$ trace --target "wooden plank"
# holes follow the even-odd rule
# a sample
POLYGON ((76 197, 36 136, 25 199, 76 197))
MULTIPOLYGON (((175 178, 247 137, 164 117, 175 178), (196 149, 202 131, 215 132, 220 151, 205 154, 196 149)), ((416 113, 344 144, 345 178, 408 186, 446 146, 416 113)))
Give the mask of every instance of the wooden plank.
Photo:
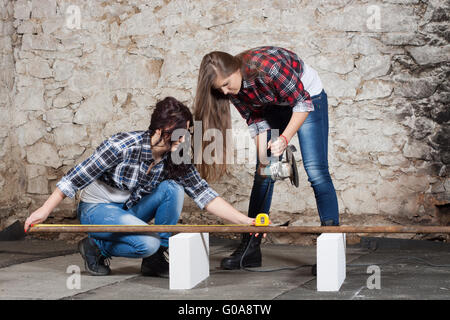
POLYGON ((450 226, 430 226, 416 225, 394 226, 261 226, 239 225, 139 225, 137 226, 125 225, 41 225, 37 224, 29 229, 29 233, 51 232, 56 233, 94 233, 105 232, 134 233, 168 232, 181 233, 201 233, 205 232, 210 233, 304 233, 308 234, 323 233, 450 233, 450 226))

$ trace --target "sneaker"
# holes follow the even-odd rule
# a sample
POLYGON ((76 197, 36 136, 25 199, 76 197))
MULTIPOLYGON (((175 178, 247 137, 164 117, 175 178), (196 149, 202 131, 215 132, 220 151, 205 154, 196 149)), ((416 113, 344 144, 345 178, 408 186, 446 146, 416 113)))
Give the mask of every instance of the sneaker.
POLYGON ((88 237, 82 240, 78 243, 78 247, 79 251, 85 262, 85 268, 91 275, 98 276, 103 276, 108 275, 111 271, 109 264, 109 259, 102 255, 94 240, 88 237))
POLYGON ((169 278, 169 259, 168 248, 161 245, 157 252, 150 256, 143 259, 141 266, 141 271, 142 275, 147 276, 152 276, 156 277, 169 278))

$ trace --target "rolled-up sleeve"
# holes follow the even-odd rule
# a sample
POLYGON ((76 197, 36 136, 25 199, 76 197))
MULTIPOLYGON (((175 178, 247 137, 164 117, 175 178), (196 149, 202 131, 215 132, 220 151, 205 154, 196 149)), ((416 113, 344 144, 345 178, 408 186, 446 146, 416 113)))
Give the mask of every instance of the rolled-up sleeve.
POLYGON ((251 138, 253 138, 258 135, 266 131, 271 129, 269 123, 265 120, 261 120, 263 121, 252 123, 249 127, 249 131, 251 138))
POLYGON ((116 165, 120 160, 120 152, 110 140, 105 140, 95 151, 90 157, 74 167, 64 176, 61 179, 56 185, 67 197, 73 198, 78 190, 82 189, 88 185, 100 176, 107 170, 116 165))
POLYGON ((192 165, 189 169, 187 174, 181 178, 176 181, 183 186, 186 192, 190 198, 192 198, 199 208, 203 210, 209 202, 210 202, 220 195, 211 188, 205 180, 201 178, 199 173, 196 168, 192 165))
POLYGON ((63 176, 59 182, 56 185, 66 196, 73 199, 78 189, 75 186, 70 180, 68 176, 63 176))
POLYGON ((309 112, 314 111, 314 107, 312 101, 310 100, 305 100, 303 101, 298 101, 293 108, 292 112, 309 112))

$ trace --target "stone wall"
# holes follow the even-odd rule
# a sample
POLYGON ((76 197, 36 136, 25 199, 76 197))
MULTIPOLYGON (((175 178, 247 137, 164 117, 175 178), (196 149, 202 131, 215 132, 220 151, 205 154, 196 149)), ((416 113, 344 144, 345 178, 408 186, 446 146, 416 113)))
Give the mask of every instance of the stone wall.
POLYGON ((12 141, 14 136, 12 122, 13 105, 14 93, 15 71, 13 51, 13 44, 16 39, 13 14, 14 10, 13 1, 1 0, 0 3, 0 220, 2 225, 7 221, 10 216, 14 214, 14 209, 20 201, 18 197, 16 197, 18 185, 26 183, 24 178, 20 179, 16 172, 18 167, 14 162, 12 155, 11 157, 12 141))
MULTIPOLYGON (((1 0, 1 69, 0 106, 2 113, 0 136, 2 144, 0 152, 1 227, 18 218, 23 220, 46 199, 64 173, 88 156, 101 141, 116 132, 147 128, 152 104, 169 94, 192 106, 198 68, 203 55, 213 50, 220 50, 235 54, 258 45, 275 45, 291 49, 318 71, 329 95, 330 123, 329 164, 338 195, 342 224, 449 224, 450 186, 447 167, 450 161, 449 130, 449 1, 427 0, 399 0, 357 1, 351 0, 201 1, 167 0, 145 1, 23 0, 11 1, 1 0)), ((292 225, 315 225, 319 223, 313 192, 299 161, 301 182, 298 190, 285 181, 277 183, 272 208, 272 216, 275 221, 290 219, 292 225)), ((243 213, 247 210, 254 165, 234 165, 232 177, 212 186, 243 213)), ((198 208, 187 196, 182 221, 209 223, 218 221, 198 208)), ((74 221, 76 200, 67 199, 52 216, 51 221, 74 221)), ((245 129, 245 123, 233 108, 233 128, 245 129)), ((293 241, 295 237, 271 237, 275 241, 293 241)))

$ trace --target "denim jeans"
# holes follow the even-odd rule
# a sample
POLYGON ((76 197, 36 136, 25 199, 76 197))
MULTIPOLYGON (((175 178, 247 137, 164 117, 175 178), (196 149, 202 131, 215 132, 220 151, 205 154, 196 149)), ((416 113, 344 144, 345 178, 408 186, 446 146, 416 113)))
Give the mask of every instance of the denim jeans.
MULTIPOLYGON (((115 225, 145 225, 154 218, 154 223, 158 225, 171 225, 177 223, 183 206, 184 196, 184 188, 172 180, 165 180, 158 186, 154 192, 144 197, 134 206, 128 210, 123 210, 123 203, 92 203, 80 202, 78 209, 78 218, 82 224, 115 225)), ((93 238, 102 253, 106 257, 117 256, 121 257, 138 258, 144 258, 150 256, 158 250, 160 246, 168 247, 168 239, 172 233, 147 234, 115 233, 90 233, 89 237, 93 238)))
MULTIPOLYGON (((319 215, 321 222, 332 220, 335 225, 339 225, 339 214, 336 193, 328 168, 328 104, 326 92, 322 91, 319 95, 312 97, 314 107, 314 111, 310 112, 305 121, 297 133, 303 161, 303 165, 307 174, 311 187, 313 188, 319 215)), ((275 181, 270 178, 263 178, 258 173, 258 169, 260 164, 258 160, 251 193, 248 213, 249 217, 255 217, 258 213, 263 212, 268 213, 270 209, 275 181)), ((271 137, 270 131, 268 131, 268 141, 271 137)), ((285 129, 283 128, 272 128, 275 129, 285 129)))

